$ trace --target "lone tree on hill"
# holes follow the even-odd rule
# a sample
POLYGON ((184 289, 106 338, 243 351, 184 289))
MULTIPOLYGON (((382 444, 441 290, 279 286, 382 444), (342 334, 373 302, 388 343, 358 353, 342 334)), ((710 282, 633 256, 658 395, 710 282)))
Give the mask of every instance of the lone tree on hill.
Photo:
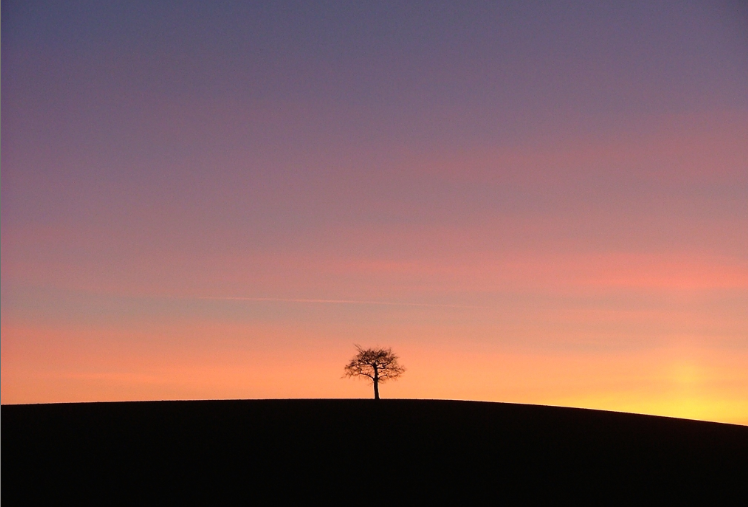
POLYGON ((406 369, 398 364, 398 357, 392 352, 390 348, 384 349, 362 349, 359 345, 355 345, 359 353, 345 366, 345 376, 350 377, 367 377, 372 381, 374 388, 374 396, 375 400, 379 400, 379 383, 392 379, 397 379, 406 369))

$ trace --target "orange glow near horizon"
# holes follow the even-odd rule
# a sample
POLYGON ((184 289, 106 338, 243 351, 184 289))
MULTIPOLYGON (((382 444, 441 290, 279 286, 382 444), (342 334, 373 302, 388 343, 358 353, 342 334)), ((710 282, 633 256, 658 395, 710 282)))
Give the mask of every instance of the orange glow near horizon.
MULTIPOLYGON (((3 373, 2 396, 3 404, 181 399, 326 398, 366 398, 372 394, 368 383, 342 378, 342 366, 355 349, 344 345, 347 337, 326 333, 324 339, 312 330, 300 334, 277 324, 259 327, 186 325, 186 327, 126 333, 103 329, 72 329, 61 335, 59 329, 3 327, 2 369, 3 373), (57 333, 58 348, 48 347, 50 333, 57 333), (24 339, 24 347, 13 346, 21 335, 24 339)), ((748 425, 748 406, 744 394, 748 373, 743 367, 748 361, 745 352, 666 346, 606 354, 595 350, 545 351, 521 343, 502 348, 485 342, 460 345, 444 326, 417 325, 397 329, 398 340, 386 340, 399 355, 408 370, 402 379, 382 385, 382 397, 491 401, 579 407, 706 420, 748 425)), ((368 343, 373 338, 357 340, 368 343)))

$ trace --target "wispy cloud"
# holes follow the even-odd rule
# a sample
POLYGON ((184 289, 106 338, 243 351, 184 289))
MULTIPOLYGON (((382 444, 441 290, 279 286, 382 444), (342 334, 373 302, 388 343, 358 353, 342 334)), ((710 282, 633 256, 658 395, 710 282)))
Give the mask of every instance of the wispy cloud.
POLYGON ((239 297, 217 296, 201 296, 196 299, 213 300, 240 301, 255 302, 274 302, 291 303, 314 304, 339 304, 362 305, 400 306, 419 307, 463 308, 489 308, 485 306, 469 305, 424 303, 404 302, 382 301, 357 300, 335 299, 287 298, 259 297, 239 297))

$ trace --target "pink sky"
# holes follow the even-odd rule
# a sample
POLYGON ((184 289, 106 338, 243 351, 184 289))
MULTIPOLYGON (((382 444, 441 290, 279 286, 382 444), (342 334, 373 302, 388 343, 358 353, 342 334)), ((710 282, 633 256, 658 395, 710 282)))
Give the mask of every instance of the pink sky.
POLYGON ((655 12, 645 1, 622 5, 539 6, 416 4, 410 8, 296 6, 287 10, 229 2, 210 8, 189 1, 181 11, 135 2, 120 11, 83 1, 66 4, 50 1, 34 11, 17 2, 3 2, 2 177, 2 403, 168 399, 369 397, 369 385, 341 378, 355 344, 390 346, 408 370, 400 380, 382 387, 382 397, 472 399, 601 408, 748 424, 748 64, 748 12, 735 4, 711 7, 699 2, 666 2, 655 12))

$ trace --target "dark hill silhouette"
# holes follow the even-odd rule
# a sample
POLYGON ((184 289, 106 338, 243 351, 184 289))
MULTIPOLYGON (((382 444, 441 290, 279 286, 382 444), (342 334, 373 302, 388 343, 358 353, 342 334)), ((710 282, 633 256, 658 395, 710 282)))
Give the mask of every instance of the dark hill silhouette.
POLYGON ((518 497, 554 499, 570 497, 607 504, 614 500, 639 501, 705 498, 715 504, 743 491, 748 481, 748 427, 669 418, 589 410, 499 403, 417 400, 234 400, 226 401, 142 402, 2 406, 2 500, 6 505, 83 503, 103 505, 115 503, 164 504, 198 500, 276 503, 284 499, 334 498, 363 504, 417 502, 432 498, 512 500, 518 497))

